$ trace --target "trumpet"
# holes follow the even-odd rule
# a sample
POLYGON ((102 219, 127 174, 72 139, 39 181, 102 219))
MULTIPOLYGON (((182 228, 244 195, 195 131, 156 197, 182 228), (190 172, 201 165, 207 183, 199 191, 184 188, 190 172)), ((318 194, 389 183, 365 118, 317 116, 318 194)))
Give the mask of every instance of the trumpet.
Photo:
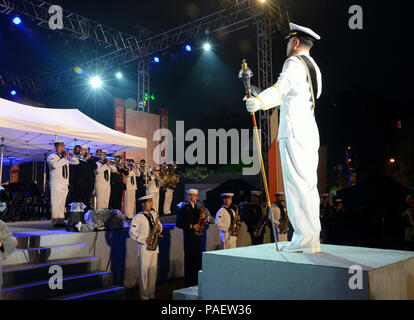
POLYGON ((66 154, 69 154, 69 157, 73 157, 73 155, 68 149, 64 149, 62 152, 63 156, 66 156, 66 154))

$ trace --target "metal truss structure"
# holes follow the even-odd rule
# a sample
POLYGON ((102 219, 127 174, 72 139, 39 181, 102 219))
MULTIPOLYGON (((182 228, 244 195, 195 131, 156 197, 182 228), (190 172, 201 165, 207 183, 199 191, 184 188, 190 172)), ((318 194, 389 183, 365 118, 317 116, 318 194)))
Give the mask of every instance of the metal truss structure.
MULTIPOLYGON (((55 31, 75 39, 84 40, 89 39, 115 51, 129 49, 140 52, 140 47, 139 42, 152 35, 146 30, 141 30, 138 35, 132 35, 118 31, 112 28, 99 23, 87 18, 63 9, 62 14, 63 29, 55 29, 55 31)), ((37 26, 51 30, 49 26, 49 21, 51 17, 49 13, 49 8, 53 5, 47 2, 39 0, 0 0, 0 13, 11 15, 17 13, 22 14, 32 19, 37 26)))
MULTIPOLYGON (((159 34, 153 35, 143 30, 136 35, 127 34, 63 9, 63 30, 52 30, 80 40, 91 40, 109 50, 108 54, 79 65, 79 67, 87 73, 91 70, 99 70, 103 71, 129 63, 138 61, 138 103, 144 101, 140 110, 149 111, 150 99, 144 100, 150 93, 150 81, 149 60, 152 55, 184 43, 205 37, 206 32, 211 34, 219 32, 223 34, 230 33, 247 27, 251 25, 256 25, 257 33, 258 84, 260 88, 265 88, 271 85, 273 80, 272 59, 272 45, 271 36, 277 29, 281 30, 286 26, 289 19, 287 11, 279 5, 278 0, 268 0, 264 3, 254 0, 222 0, 227 8, 170 30, 159 34)), ((0 13, 9 15, 17 12, 29 17, 40 27, 49 28, 50 15, 48 11, 51 4, 40 0, 0 0, 0 13)), ((38 86, 42 89, 61 87, 72 82, 79 81, 80 76, 71 69, 67 69, 40 81, 38 86)), ((270 146, 269 127, 269 111, 260 113, 260 127, 262 135, 262 146, 265 164, 267 164, 267 152, 270 146)), ((8 83, 12 82, 13 77, 8 77, 8 83)))
MULTIPOLYGON (((264 17, 257 22, 257 39, 258 83, 259 88, 267 88, 273 85, 273 81, 272 52, 272 41, 271 37, 272 33, 272 24, 271 19, 267 17, 264 17)), ((262 142, 261 140, 262 148, 263 160, 267 168, 268 158, 268 151, 270 147, 270 117, 271 111, 267 110, 265 111, 260 111, 259 120, 259 128, 261 131, 262 142)))
POLYGON ((0 86, 12 87, 16 89, 28 90, 33 92, 40 91, 41 89, 40 84, 35 80, 27 76, 22 75, 18 75, 3 71, 0 70, 0 86))

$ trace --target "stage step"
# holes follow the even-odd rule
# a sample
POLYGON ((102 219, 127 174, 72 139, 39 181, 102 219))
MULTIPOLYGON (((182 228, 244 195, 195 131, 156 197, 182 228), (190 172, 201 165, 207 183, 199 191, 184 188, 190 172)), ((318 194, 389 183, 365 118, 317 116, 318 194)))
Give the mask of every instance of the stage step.
POLYGON ((118 286, 112 286, 110 287, 102 288, 90 290, 85 291, 63 296, 61 296, 51 299, 54 300, 125 300, 125 288, 118 286))
POLYGON ((56 260, 69 259, 73 257, 84 257, 89 255, 89 247, 87 243, 74 243, 76 244, 53 245, 54 246, 41 247, 23 248, 18 245, 17 249, 6 259, 4 265, 14 265, 27 263, 32 264, 41 263, 56 260))
POLYGON ((42 280, 23 284, 4 287, 2 291, 2 300, 19 300, 36 299, 34 300, 50 299, 59 296, 68 295, 85 291, 97 288, 102 288, 109 287, 113 285, 112 273, 107 271, 102 272, 90 273, 63 276, 63 288, 54 290, 50 289, 49 284, 49 280, 42 280))
POLYGON ((64 276, 87 273, 96 271, 100 257, 88 257, 86 258, 76 258, 61 260, 52 260, 45 263, 35 264, 31 264, 9 265, 4 267, 3 272, 3 287, 10 286, 29 281, 33 282, 48 279, 51 277, 49 270, 51 266, 60 265, 62 268, 64 276))
POLYGON ((199 300, 200 298, 198 294, 198 286, 193 286, 195 287, 190 287, 177 290, 173 291, 173 300, 199 300))

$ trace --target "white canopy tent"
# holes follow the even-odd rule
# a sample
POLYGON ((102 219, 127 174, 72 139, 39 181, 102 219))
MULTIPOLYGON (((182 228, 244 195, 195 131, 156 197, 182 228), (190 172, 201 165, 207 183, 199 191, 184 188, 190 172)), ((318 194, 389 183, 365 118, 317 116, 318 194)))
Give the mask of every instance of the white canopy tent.
POLYGON ((28 106, 0 98, 0 145, 1 149, 0 176, 0 186, 2 176, 3 160, 6 159, 10 162, 16 163, 24 161, 44 161, 49 153, 54 150, 54 142, 58 139, 64 141, 67 148, 72 148, 76 145, 88 145, 92 153, 99 149, 107 150, 109 154, 147 148, 147 139, 125 134, 109 128, 88 117, 77 109, 53 109, 28 106))

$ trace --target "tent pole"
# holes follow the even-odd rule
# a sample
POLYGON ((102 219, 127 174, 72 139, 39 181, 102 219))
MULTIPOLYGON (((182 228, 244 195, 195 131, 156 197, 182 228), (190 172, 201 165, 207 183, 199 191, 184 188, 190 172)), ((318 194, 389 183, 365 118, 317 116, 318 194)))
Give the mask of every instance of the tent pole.
POLYGON ((43 168, 43 194, 45 194, 46 190, 46 158, 43 163, 44 163, 43 168))
POLYGON ((148 166, 147 157, 147 150, 145 147, 144 152, 145 165, 146 165, 144 168, 144 175, 145 175, 144 177, 146 185, 146 196, 148 193, 148 188, 147 173, 147 164, 148 166))
POLYGON ((1 153, 0 168, 0 186, 2 185, 2 181, 3 167, 4 150, 4 147, 5 146, 1 145, 1 153))

